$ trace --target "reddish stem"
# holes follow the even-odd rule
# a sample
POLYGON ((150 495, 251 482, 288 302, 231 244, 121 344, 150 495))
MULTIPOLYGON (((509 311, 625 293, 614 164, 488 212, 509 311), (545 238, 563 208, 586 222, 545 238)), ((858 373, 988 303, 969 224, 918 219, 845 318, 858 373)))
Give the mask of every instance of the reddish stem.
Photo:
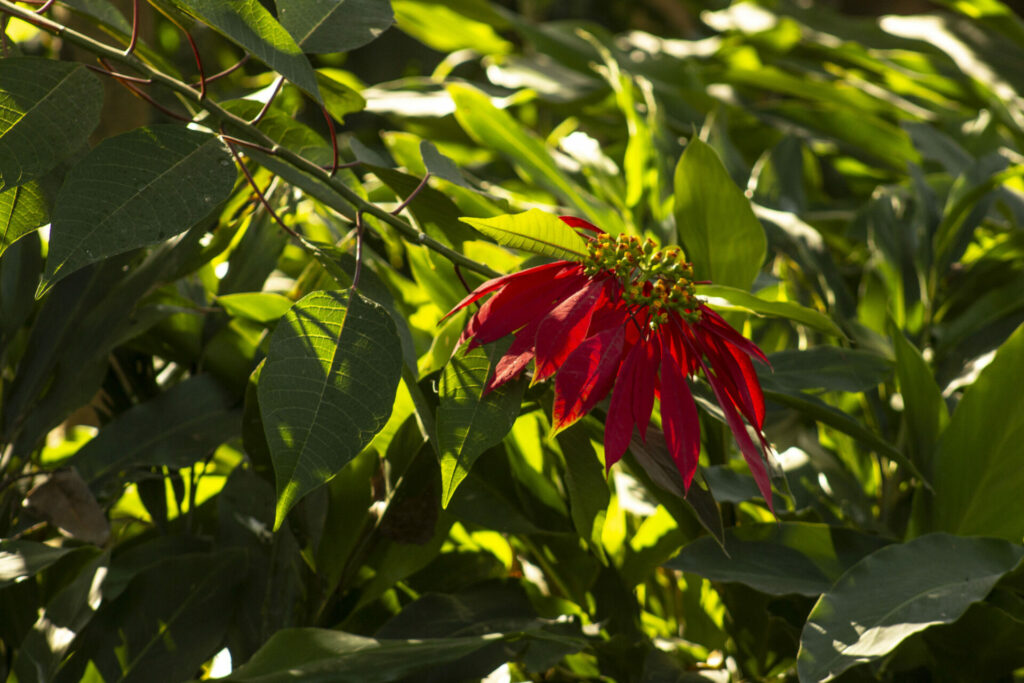
POLYGON ((133 10, 131 34, 130 41, 124 53, 126 57, 131 54, 136 47, 139 29, 139 0, 133 0, 132 7, 133 10))
POLYGON ((259 123, 269 110, 274 100, 279 93, 283 85, 284 79, 283 77, 279 76, 276 80, 272 90, 267 100, 255 118, 248 122, 251 125, 255 125, 259 123))
POLYGON ((187 123, 192 123, 191 117, 186 117, 174 112, 158 102, 146 93, 131 83, 131 77, 123 78, 119 74, 115 73, 105 59, 99 57, 99 60, 106 69, 105 73, 117 79, 119 83, 141 98, 147 101, 153 106, 167 115, 171 117, 187 123))
MULTIPOLYGON (((286 225, 269 203, 264 194, 259 188, 247 167, 243 162, 231 142, 227 142, 228 149, 237 165, 240 167, 247 181, 259 199, 261 203, 278 225, 288 234, 298 240, 302 238, 293 230, 286 225)), ((220 130, 223 138, 223 129, 220 130)))
POLYGON ((338 167, 339 156, 337 143, 336 132, 333 120, 325 105, 321 109, 330 132, 330 136, 332 147, 332 164, 330 174, 332 177, 336 172, 339 166, 338 167))
POLYGON ((38 9, 34 13, 41 14, 45 12, 53 5, 56 0, 45 0, 44 4, 38 9))
POLYGON ((206 94, 206 80, 201 58, 196 44, 190 33, 175 19, 167 12, 161 11, 162 14, 180 31, 185 35, 188 42, 193 53, 199 75, 199 99, 202 100, 206 94))
POLYGON ((150 84, 153 82, 151 78, 147 78, 132 76, 118 72, 88 64, 83 65, 92 71, 113 77, 119 80, 142 84, 150 84))
POLYGON ((227 142, 260 151, 270 155, 274 155, 277 153, 273 149, 232 136, 221 133, 220 137, 227 142))
MULTIPOLYGON (((250 59, 250 55, 247 52, 240 60, 230 67, 224 70, 206 78, 205 81, 208 84, 212 82, 228 75, 236 70, 246 63, 250 59)), ((194 87, 199 87, 201 83, 192 84, 194 87)))
POLYGON ((398 215, 412 202, 419 193, 425 187, 427 182, 431 175, 428 171, 419 184, 399 206, 391 212, 391 215, 398 215))

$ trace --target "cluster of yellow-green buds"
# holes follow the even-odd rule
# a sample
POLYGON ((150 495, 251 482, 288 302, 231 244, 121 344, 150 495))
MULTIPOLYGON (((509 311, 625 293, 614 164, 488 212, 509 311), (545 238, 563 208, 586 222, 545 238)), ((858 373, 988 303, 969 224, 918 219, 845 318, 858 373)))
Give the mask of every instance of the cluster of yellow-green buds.
POLYGON ((669 311, 675 311, 688 322, 695 322, 700 316, 693 280, 692 264, 685 261, 681 249, 674 247, 661 251, 652 239, 643 240, 632 235, 613 236, 603 233, 588 241, 588 257, 585 262, 585 274, 592 277, 601 272, 612 272, 622 285, 624 301, 628 304, 646 306, 650 313, 650 325, 653 330, 669 319, 669 311))

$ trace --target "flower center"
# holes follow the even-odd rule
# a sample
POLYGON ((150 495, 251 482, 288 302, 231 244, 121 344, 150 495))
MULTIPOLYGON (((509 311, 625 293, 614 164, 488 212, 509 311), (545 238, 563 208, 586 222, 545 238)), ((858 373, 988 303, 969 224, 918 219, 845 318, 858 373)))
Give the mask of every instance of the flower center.
POLYGON ((584 263, 586 276, 593 277, 602 272, 614 274, 622 286, 622 298, 627 304, 645 306, 650 312, 650 326, 652 330, 668 320, 670 311, 676 312, 688 322, 696 322, 700 317, 693 279, 692 264, 684 260, 681 250, 677 248, 658 250, 655 242, 650 239, 643 241, 634 235, 620 235, 613 237, 607 234, 600 234, 588 242, 588 256, 584 263))

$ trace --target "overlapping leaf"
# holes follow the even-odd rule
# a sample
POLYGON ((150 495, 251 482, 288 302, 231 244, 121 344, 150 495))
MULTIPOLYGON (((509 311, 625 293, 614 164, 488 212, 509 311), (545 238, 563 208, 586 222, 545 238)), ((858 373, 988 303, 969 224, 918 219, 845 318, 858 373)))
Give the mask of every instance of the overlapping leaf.
POLYGON ((272 334, 258 389, 259 405, 277 481, 276 528, 299 499, 331 478, 366 446, 390 416, 401 370, 402 356, 401 345, 392 319, 383 308, 351 289, 345 292, 320 291, 307 295, 292 308, 272 334))
POLYGON ((89 135, 98 123, 103 100, 103 90, 99 80, 80 65, 33 57, 11 57, 0 60, 0 190, 22 184, 39 177, 59 162, 79 150, 86 142, 89 135))
POLYGON ((276 0, 280 21, 304 51, 315 53, 345 52, 362 46, 372 41, 394 23, 394 15, 389 0, 330 0, 314 2, 307 0, 276 0))
POLYGON ((442 505, 446 507, 458 486, 466 476, 476 459, 487 449, 501 442, 517 417, 524 387, 523 380, 507 383, 483 396, 483 390, 500 356, 500 345, 488 345, 453 357, 443 372, 440 385, 440 402, 437 413, 436 424, 442 481, 442 505))
POLYGON ((160 125, 136 130, 105 140, 71 170, 57 198, 53 212, 50 248, 40 292, 82 267, 132 249, 157 243, 185 231, 203 218, 231 192, 237 172, 228 153, 215 137, 173 125, 160 125))
POLYGON ((40 184, 35 181, 9 188, 0 193, 0 257, 11 244, 23 236, 49 222, 49 208, 47 199, 40 184))

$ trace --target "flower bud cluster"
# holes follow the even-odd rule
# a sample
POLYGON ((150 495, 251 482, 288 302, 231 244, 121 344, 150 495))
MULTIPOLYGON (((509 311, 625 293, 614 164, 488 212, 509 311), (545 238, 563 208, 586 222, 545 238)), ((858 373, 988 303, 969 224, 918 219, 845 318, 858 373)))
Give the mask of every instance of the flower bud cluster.
POLYGON ((641 240, 638 236, 628 235, 612 236, 602 233, 589 241, 584 273, 591 278, 602 272, 613 273, 623 287, 623 299, 627 304, 645 306, 650 314, 650 325, 653 330, 668 320, 670 311, 675 311, 688 322, 696 322, 700 317, 693 281, 692 264, 684 260, 681 250, 675 247, 660 251, 652 239, 641 240))

